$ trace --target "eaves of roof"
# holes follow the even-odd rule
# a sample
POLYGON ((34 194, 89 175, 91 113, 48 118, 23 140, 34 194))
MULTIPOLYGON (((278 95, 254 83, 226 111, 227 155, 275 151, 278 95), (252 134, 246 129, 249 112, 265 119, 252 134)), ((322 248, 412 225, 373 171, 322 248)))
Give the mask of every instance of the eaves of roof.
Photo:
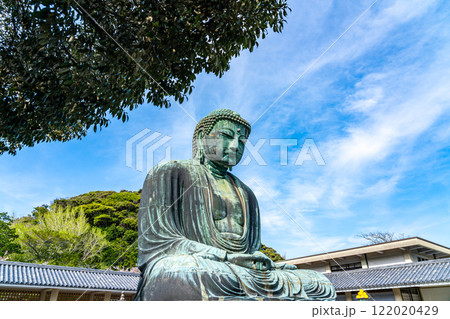
POLYGON ((446 258, 450 256, 450 248, 432 242, 419 237, 413 237, 409 238, 401 239, 393 241, 357 247, 334 251, 318 254, 290 259, 281 262, 298 265, 315 262, 330 260, 338 258, 343 258, 351 256, 366 254, 381 252, 398 249, 403 250, 414 247, 421 247, 433 250, 441 254, 446 258))

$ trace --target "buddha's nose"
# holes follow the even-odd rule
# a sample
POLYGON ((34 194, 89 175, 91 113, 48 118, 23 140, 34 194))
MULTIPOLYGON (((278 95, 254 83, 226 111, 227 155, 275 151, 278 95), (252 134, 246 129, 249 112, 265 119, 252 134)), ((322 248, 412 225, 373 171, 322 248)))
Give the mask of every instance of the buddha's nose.
POLYGON ((229 148, 231 150, 235 152, 237 152, 238 148, 239 142, 237 138, 234 138, 231 142, 229 148))

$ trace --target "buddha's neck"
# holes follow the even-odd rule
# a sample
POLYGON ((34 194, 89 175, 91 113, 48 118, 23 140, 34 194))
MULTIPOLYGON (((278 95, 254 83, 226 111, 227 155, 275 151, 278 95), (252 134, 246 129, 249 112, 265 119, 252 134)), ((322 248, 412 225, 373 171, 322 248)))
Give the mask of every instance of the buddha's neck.
POLYGON ((204 165, 209 169, 214 176, 221 178, 225 178, 228 168, 221 165, 215 163, 207 159, 205 159, 204 165))

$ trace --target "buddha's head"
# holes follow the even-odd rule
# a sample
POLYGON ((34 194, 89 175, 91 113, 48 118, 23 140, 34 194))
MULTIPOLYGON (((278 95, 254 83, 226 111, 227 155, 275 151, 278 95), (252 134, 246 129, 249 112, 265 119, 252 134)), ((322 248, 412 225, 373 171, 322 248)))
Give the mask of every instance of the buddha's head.
POLYGON ((193 140, 193 157, 197 159, 202 163, 207 160, 225 168, 230 168, 238 164, 242 157, 244 150, 246 141, 250 133, 251 129, 251 125, 237 113, 228 109, 218 109, 215 110, 199 121, 195 129, 193 140))

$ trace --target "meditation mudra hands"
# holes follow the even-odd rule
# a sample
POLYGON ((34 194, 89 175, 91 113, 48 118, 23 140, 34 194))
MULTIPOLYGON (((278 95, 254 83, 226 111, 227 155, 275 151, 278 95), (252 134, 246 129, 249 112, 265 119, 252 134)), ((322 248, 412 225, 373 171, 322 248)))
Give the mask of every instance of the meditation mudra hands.
POLYGON ((240 253, 232 254, 227 254, 226 262, 227 261, 236 265, 247 268, 255 270, 259 270, 264 271, 262 270, 281 269, 289 269, 294 270, 298 268, 293 265, 283 264, 279 265, 274 263, 271 259, 261 252, 256 250, 253 254, 244 254, 240 253))

